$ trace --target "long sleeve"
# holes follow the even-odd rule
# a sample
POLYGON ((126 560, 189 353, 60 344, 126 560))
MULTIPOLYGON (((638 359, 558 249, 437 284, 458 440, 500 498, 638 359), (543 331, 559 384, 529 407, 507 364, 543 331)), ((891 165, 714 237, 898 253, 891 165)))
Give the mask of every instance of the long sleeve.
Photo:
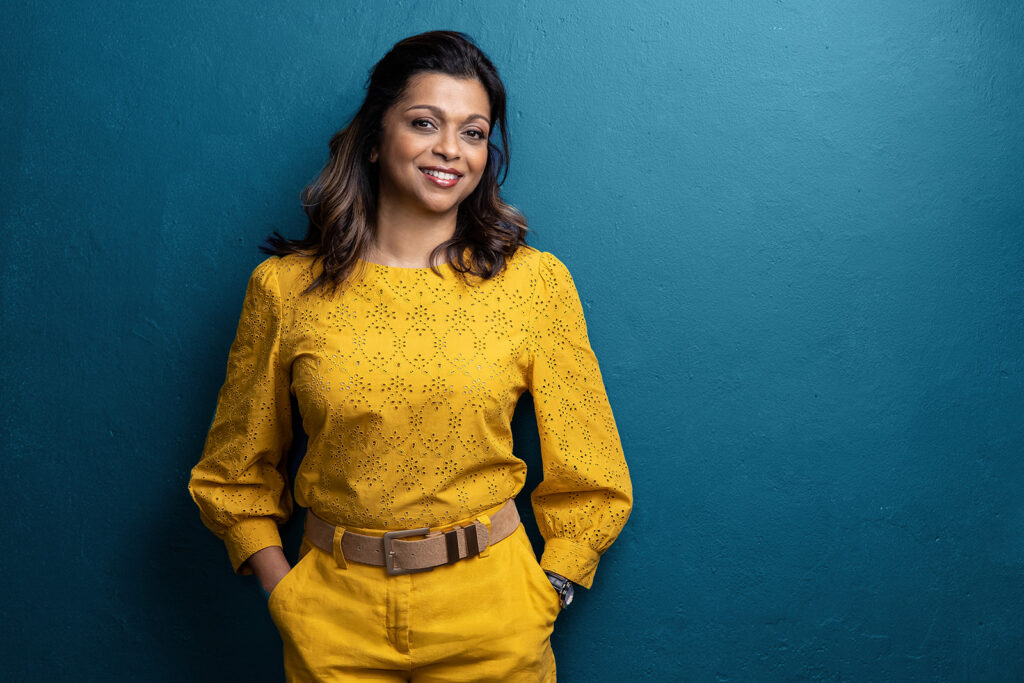
POLYGON ((535 316, 530 342, 529 390, 533 396, 540 438, 544 478, 531 497, 539 528, 546 542, 540 565, 590 589, 600 556, 612 544, 626 522, 632 508, 632 487, 621 444, 596 358, 589 343, 582 306, 573 281, 565 265, 550 253, 542 252, 540 261, 535 316))
POLYGON ((216 411, 207 436, 201 459, 192 470, 188 489, 199 510, 203 524, 225 543, 233 569, 240 574, 252 574, 251 568, 241 564, 260 548, 282 545, 277 525, 290 518, 293 504, 286 482, 285 454, 292 440, 289 387, 289 369, 281 365, 280 352, 283 321, 282 300, 278 275, 278 258, 271 257, 256 267, 249 280, 235 339, 229 352, 225 382, 219 392, 216 411))

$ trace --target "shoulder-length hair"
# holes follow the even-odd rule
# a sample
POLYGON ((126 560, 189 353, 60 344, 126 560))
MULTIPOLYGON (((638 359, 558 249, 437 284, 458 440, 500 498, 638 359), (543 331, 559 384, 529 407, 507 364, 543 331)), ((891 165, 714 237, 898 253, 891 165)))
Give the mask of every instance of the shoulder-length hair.
POLYGON ((373 241, 378 207, 378 166, 369 161, 370 152, 380 141, 384 114, 404 93, 412 76, 427 72, 478 79, 488 94, 494 130, 500 128, 500 148, 488 139, 488 159, 478 187, 459 205, 455 232, 451 238, 437 246, 429 256, 431 265, 441 257, 458 271, 487 279, 499 274, 519 247, 526 244, 527 224, 524 215, 501 199, 499 188, 507 176, 509 160, 505 89, 494 65, 466 34, 450 31, 433 31, 409 37, 399 42, 374 66, 366 83, 366 98, 350 123, 330 139, 330 158, 320 173, 299 195, 309 222, 304 239, 288 240, 275 231, 260 248, 264 253, 280 255, 301 254, 322 261, 323 269, 306 291, 322 288, 332 292, 341 285, 373 241))

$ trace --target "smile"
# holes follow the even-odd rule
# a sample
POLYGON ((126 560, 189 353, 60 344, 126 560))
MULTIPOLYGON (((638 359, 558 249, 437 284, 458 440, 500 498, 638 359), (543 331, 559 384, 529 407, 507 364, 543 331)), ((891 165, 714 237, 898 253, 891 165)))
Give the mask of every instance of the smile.
POLYGON ((443 172, 431 169, 420 169, 420 171, 430 179, 435 184, 442 187, 454 187, 462 177, 456 174, 443 172))

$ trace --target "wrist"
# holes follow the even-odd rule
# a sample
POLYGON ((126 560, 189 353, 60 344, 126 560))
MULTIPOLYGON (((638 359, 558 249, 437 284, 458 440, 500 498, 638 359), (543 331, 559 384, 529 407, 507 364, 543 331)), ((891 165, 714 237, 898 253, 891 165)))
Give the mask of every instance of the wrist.
POLYGON ((280 546, 272 546, 259 550, 247 559, 246 563, 252 570, 264 590, 269 592, 281 577, 290 570, 290 566, 280 546))
POLYGON ((255 585, 257 586, 264 598, 268 601, 270 597, 270 593, 265 587, 259 577, 254 574, 253 577, 255 585))

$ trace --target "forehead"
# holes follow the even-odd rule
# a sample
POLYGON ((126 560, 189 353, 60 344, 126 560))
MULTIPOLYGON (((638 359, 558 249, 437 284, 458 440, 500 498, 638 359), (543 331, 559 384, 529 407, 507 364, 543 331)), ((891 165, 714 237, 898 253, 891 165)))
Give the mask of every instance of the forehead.
POLYGON ((414 105, 429 105, 439 108, 452 117, 461 118, 476 114, 482 115, 490 119, 490 104, 487 92, 480 81, 475 78, 458 78, 445 74, 428 72, 414 75, 409 81, 402 97, 396 104, 400 112, 414 105))

